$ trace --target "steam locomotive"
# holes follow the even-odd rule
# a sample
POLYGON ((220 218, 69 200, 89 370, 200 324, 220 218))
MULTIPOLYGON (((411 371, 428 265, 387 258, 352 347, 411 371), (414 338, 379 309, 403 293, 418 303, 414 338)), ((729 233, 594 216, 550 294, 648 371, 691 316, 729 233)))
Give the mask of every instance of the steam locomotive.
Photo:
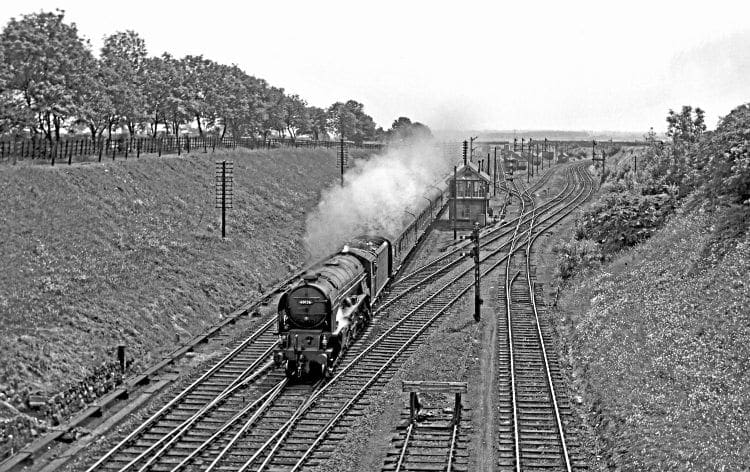
POLYGON ((392 275, 393 263, 391 243, 385 238, 373 236, 361 236, 349 242, 339 251, 309 269, 280 296, 278 306, 278 323, 279 347, 274 354, 276 365, 284 365, 287 376, 294 377, 310 374, 316 376, 328 375, 337 359, 351 344, 364 329, 371 317, 373 305, 392 275))

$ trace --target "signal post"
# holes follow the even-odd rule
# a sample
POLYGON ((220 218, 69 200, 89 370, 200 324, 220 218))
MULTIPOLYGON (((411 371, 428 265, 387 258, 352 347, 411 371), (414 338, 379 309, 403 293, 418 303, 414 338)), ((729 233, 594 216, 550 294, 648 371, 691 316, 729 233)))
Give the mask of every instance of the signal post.
POLYGON ((480 255, 479 232, 480 231, 479 224, 475 222, 470 238, 474 244, 471 250, 467 255, 467 257, 473 257, 475 266, 474 267, 474 274, 475 278, 474 287, 474 318, 477 323, 481 320, 481 306, 483 303, 481 296, 480 280, 481 276, 480 269, 480 255))

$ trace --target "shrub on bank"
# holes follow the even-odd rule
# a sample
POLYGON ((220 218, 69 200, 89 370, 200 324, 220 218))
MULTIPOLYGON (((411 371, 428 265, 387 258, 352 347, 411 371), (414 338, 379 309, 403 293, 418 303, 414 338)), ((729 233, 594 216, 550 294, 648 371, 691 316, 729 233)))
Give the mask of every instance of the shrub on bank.
POLYGON ((667 194, 643 196, 627 192, 618 192, 604 195, 602 199, 589 210, 584 213, 581 219, 577 222, 575 236, 579 240, 585 239, 592 240, 601 245, 601 251, 605 254, 611 254, 636 244, 651 236, 657 229, 661 227, 674 208, 674 200, 667 194))
POLYGON ((552 251, 558 258, 558 263, 555 276, 561 279, 568 279, 576 273, 583 270, 592 268, 599 267, 604 258, 599 246, 595 242, 588 239, 578 240, 574 239, 562 243, 553 247, 552 251))

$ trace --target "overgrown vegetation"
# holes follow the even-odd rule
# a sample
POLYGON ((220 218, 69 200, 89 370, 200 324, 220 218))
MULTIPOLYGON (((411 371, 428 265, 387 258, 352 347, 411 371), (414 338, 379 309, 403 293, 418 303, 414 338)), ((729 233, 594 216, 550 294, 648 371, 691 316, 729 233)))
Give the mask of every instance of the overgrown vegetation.
POLYGON ((699 108, 684 106, 679 114, 670 110, 667 120, 668 125, 667 136, 673 140, 667 144, 656 141, 653 132, 646 136, 648 145, 644 151, 630 151, 620 156, 621 165, 602 174, 602 197, 585 212, 576 223, 575 240, 558 245, 555 250, 559 257, 558 276, 562 279, 567 279, 581 269, 596 267, 623 249, 642 242, 663 226, 673 211, 688 202, 697 205, 706 200, 710 208, 729 206, 733 208, 727 215, 728 220, 715 229, 716 243, 708 246, 706 250, 719 257, 723 256, 747 230, 750 207, 750 156, 747 151, 750 138, 750 103, 736 108, 719 122, 716 130, 707 132, 704 120, 704 112, 699 108))

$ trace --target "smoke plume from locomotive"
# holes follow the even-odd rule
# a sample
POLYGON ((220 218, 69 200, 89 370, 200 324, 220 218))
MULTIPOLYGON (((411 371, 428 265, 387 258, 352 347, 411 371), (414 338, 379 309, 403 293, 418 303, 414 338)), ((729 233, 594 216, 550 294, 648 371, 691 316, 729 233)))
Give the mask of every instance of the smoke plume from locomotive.
POLYGON ((305 244, 312 260, 317 260, 337 249, 347 240, 362 234, 375 234, 393 238, 400 233, 414 218, 408 212, 416 214, 429 203, 423 196, 431 190, 430 186, 449 172, 450 162, 431 141, 418 141, 402 147, 391 148, 383 154, 364 160, 356 161, 355 166, 346 171, 344 187, 336 186, 325 191, 316 210, 307 217, 305 244))

